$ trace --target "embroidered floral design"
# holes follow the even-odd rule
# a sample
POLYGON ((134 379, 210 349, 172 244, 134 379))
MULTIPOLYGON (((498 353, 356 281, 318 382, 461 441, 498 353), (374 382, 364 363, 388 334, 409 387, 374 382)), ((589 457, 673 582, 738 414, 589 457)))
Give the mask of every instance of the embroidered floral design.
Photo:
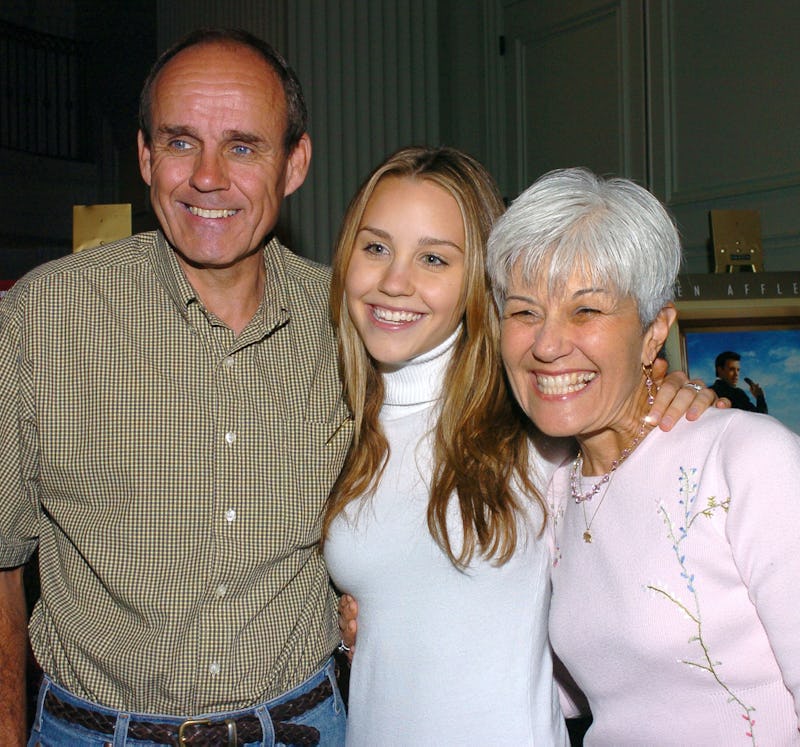
POLYGON ((704 508, 696 509, 697 497, 697 485, 693 479, 696 469, 680 468, 679 483, 679 514, 675 522, 662 503, 657 507, 667 529, 667 536, 672 544, 672 548, 680 570, 680 576, 691 596, 692 604, 685 604, 675 596, 661 587, 651 585, 647 588, 673 603, 694 623, 698 632, 690 638, 688 642, 699 644, 702 654, 697 661, 683 659, 681 663, 707 671, 729 696, 729 702, 736 704, 742 711, 741 717, 746 721, 745 736, 749 738, 752 744, 756 745, 755 732, 754 707, 746 705, 721 678, 718 669, 720 662, 713 659, 703 634, 703 621, 695 581, 695 574, 691 572, 683 546, 694 523, 701 517, 711 519, 717 510, 728 511, 730 498, 720 500, 715 496, 708 497, 704 508))
POLYGON ((549 518, 551 539, 552 567, 557 567, 562 556, 561 546, 559 540, 559 527, 564 516, 565 508, 563 502, 559 503, 552 500, 549 503, 549 518))

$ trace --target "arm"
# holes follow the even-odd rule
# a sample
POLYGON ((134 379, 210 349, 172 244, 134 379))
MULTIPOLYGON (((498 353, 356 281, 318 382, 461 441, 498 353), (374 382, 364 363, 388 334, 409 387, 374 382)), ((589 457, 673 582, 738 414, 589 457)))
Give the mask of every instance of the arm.
POLYGON ((567 719, 572 719, 590 715, 590 710, 585 697, 561 661, 553 653, 553 675, 558 689, 559 699, 563 715, 567 719))
POLYGON ((27 613, 23 582, 23 568, 19 567, 14 569, 0 570, 0 744, 11 746, 24 745, 26 740, 26 678, 27 613))
POLYGON ((338 610, 338 622, 343 645, 349 661, 352 661, 355 649, 357 630, 358 603, 352 596, 345 594, 340 598, 338 610))
POLYGON ((794 699, 798 729, 800 725, 800 594, 797 581, 800 576, 800 504, 796 487, 800 481, 800 437, 777 423, 764 419, 747 417, 736 430, 726 434, 720 460, 731 495, 730 505, 726 519, 726 531, 736 565, 768 638, 786 687, 794 699))
POLYGON ((690 381, 684 372, 676 371, 666 374, 667 364, 663 359, 656 359, 653 364, 654 370, 653 377, 659 388, 647 419, 651 424, 659 426, 663 431, 669 431, 680 418, 685 416, 687 420, 695 420, 712 404, 720 408, 730 407, 730 401, 724 398, 718 399, 714 390, 704 387, 699 392, 684 385, 690 381))
POLYGON ((21 423, 21 412, 28 416, 33 409, 23 393, 25 383, 31 381, 31 371, 20 363, 28 358, 23 351, 19 303, 22 284, 18 283, 0 304, 0 744, 13 746, 25 744, 26 716, 27 630, 27 608, 23 578, 24 564, 36 547, 37 517, 30 491, 39 462, 38 455, 26 452, 26 444, 37 444, 37 439, 21 423))
POLYGON ((757 383, 746 377, 744 378, 749 387, 751 393, 756 400, 755 411, 764 414, 768 414, 768 409, 763 388, 757 383))

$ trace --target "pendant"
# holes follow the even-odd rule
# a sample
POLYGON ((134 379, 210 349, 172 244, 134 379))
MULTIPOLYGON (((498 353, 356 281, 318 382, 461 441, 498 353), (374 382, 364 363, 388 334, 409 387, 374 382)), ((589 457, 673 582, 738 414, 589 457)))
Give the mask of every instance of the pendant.
POLYGON ((593 542, 592 541, 592 537, 591 532, 587 529, 583 534, 583 538, 584 542, 589 543, 593 542))

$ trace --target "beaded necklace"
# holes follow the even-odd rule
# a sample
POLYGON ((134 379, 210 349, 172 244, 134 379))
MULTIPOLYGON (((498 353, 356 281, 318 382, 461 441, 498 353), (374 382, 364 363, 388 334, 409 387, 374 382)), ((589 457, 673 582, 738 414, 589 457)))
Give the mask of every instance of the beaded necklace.
POLYGON ((646 435, 646 424, 643 418, 638 432, 630 444, 623 449, 619 457, 613 461, 609 470, 585 493, 581 492, 580 476, 584 461, 583 455, 580 449, 573 463, 570 478, 571 494, 577 504, 590 500, 598 493, 602 486, 609 482, 613 474, 616 470, 634 450, 646 435))

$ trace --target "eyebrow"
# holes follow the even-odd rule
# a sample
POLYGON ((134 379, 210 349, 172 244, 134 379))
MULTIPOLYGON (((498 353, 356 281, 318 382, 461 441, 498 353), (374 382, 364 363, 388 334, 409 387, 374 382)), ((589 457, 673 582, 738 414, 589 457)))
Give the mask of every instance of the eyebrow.
MULTIPOLYGON (((198 140, 203 140, 196 128, 186 125, 160 125, 157 130, 157 134, 170 137, 188 136, 198 140)), ((238 130, 225 130, 223 134, 224 139, 228 141, 237 141, 249 144, 256 145, 265 143, 263 138, 254 133, 238 130)))
MULTIPOLYGON (((459 251, 463 253, 463 248, 456 243, 446 239, 425 236, 418 241, 418 246, 450 246, 455 248, 459 251)), ((391 234, 378 228, 366 225, 360 227, 358 233, 365 231, 371 233, 380 238, 388 241, 392 239, 391 234)))
POLYGON ((595 287, 589 287, 576 290, 573 294, 572 298, 577 298, 582 296, 591 294, 596 293, 606 295, 610 295, 611 291, 605 288, 595 287))
MULTIPOLYGON (((609 289, 590 287, 576 290, 572 295, 571 299, 577 299, 583 296, 595 293, 606 295, 611 295, 612 293, 609 289)), ((504 300, 516 300, 526 302, 533 302, 536 300, 534 296, 530 296, 519 294, 507 294, 504 300)))
POLYGON ((199 135, 195 129, 191 127, 182 125, 160 125, 155 132, 159 135, 168 136, 176 136, 187 135, 199 139, 199 135))

